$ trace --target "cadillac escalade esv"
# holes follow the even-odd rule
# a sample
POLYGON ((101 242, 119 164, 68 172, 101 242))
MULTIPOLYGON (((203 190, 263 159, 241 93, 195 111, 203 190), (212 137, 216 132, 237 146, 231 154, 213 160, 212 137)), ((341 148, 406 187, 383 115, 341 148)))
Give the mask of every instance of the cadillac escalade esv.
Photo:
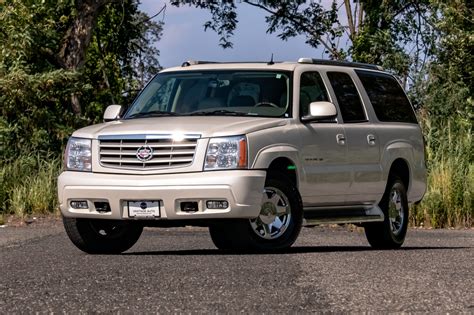
POLYGON ((64 169, 58 180, 58 194, 66 232, 73 243, 87 253, 120 253, 130 248, 139 238, 144 226, 165 227, 192 225, 209 227, 211 239, 219 249, 236 250, 282 250, 293 245, 303 225, 351 223, 363 226, 369 243, 373 248, 399 248, 404 241, 407 230, 409 205, 421 201, 426 189, 426 174, 423 137, 412 107, 401 86, 393 76, 374 65, 301 58, 297 62, 265 63, 224 63, 197 61, 184 62, 182 66, 163 70, 152 79, 125 112, 120 105, 111 105, 105 110, 104 123, 83 128, 74 132, 65 150, 64 169))

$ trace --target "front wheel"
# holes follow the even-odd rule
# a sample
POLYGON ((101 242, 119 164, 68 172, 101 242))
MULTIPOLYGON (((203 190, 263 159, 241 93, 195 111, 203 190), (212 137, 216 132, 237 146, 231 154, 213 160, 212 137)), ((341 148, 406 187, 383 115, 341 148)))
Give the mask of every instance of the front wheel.
POLYGON ((116 220, 84 219, 74 218, 69 218, 63 217, 63 222, 67 235, 76 247, 85 252, 91 254, 118 254, 127 250, 133 246, 138 240, 144 227, 133 222, 116 220))
POLYGON ((365 233, 368 241, 373 248, 382 249, 395 249, 401 247, 405 239, 408 225, 408 205, 406 189, 402 181, 398 178, 394 178, 390 182, 384 195, 379 205, 384 214, 384 221, 379 223, 370 223, 365 226, 365 233))
POLYGON ((288 248, 294 243, 300 232, 302 226, 303 214, 302 210, 301 199, 297 190, 283 174, 269 174, 265 184, 260 212, 257 218, 246 220, 237 220, 217 225, 211 226, 210 229, 211 238, 216 246, 221 249, 245 249, 266 251, 281 250, 288 248))

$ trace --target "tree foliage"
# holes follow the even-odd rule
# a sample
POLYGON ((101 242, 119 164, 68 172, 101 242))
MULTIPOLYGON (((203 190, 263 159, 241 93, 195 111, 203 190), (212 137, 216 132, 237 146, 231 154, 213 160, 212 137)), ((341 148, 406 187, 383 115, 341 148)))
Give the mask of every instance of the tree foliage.
POLYGON ((473 97, 474 75, 474 59, 473 55, 474 47, 474 27, 473 20, 474 14, 473 5, 468 1, 451 1, 447 3, 443 1, 436 1, 435 6, 442 18, 436 21, 436 28, 438 32, 437 45, 434 53, 435 57, 428 70, 428 80, 424 81, 423 87, 426 92, 424 100, 426 111, 439 126, 445 117, 454 116, 458 122, 466 126, 474 117, 473 107, 474 103, 473 97))
POLYGON ((354 60, 381 65, 406 79, 410 74, 412 83, 416 78, 417 74, 425 69, 426 62, 433 53, 435 35, 433 25, 433 11, 428 0, 407 1, 403 0, 392 1, 376 0, 361 1, 363 19, 359 30, 353 38, 353 45, 349 50, 354 60))
POLYGON ((0 112, 0 144, 3 162, 24 152, 39 151, 58 151, 73 130, 86 124, 100 121, 105 106, 112 103, 127 102, 152 74, 159 69, 158 57, 159 53, 154 45, 161 36, 162 26, 138 10, 138 1, 98 1, 66 0, 58 2, 8 0, 0 2, 0 112))
MULTIPOLYGON (((355 61, 379 64, 397 74, 406 81, 410 75, 410 80, 414 81, 416 76, 424 67, 433 47, 433 28, 431 22, 433 12, 431 8, 429 0, 398 0, 394 1, 378 0, 365 0, 355 1, 345 0, 333 1, 330 6, 323 4, 319 1, 261 1, 243 0, 241 5, 249 5, 266 13, 267 33, 275 33, 283 40, 300 35, 304 37, 307 44, 315 48, 323 48, 326 55, 331 59, 344 60, 349 59, 355 61)), ((186 3, 208 10, 212 13, 211 20, 205 22, 204 27, 218 32, 220 39, 220 45, 224 48, 232 48, 232 36, 238 24, 237 6, 232 2, 220 5, 215 2, 187 1, 186 3)), ((178 6, 183 2, 177 1, 171 3, 178 6)))
POLYGON ((221 2, 217 1, 181 1, 171 0, 171 4, 178 7, 185 5, 193 5, 198 8, 208 10, 211 14, 211 20, 205 22, 204 27, 205 31, 209 29, 215 32, 220 36, 219 45, 224 48, 232 48, 233 44, 231 40, 232 35, 233 35, 238 23, 236 11, 236 6, 233 1, 225 1, 221 2))
POLYGON ((434 54, 435 58, 429 66, 424 80, 420 80, 417 85, 421 95, 422 108, 421 113, 426 123, 425 130, 428 135, 428 149, 432 160, 442 161, 450 157, 453 153, 453 146, 466 140, 468 144, 462 154, 466 163, 463 167, 465 171, 474 160, 474 152, 472 148, 472 136, 474 113, 473 87, 474 83, 474 58, 472 54, 474 50, 474 41, 473 6, 467 1, 437 1, 433 4, 442 17, 435 23, 438 34, 437 44, 434 54))

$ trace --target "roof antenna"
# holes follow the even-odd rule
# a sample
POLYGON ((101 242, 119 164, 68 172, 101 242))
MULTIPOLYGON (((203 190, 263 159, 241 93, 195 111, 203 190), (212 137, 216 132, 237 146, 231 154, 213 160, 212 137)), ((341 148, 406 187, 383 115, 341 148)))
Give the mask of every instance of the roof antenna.
POLYGON ((271 58, 270 62, 267 63, 267 65, 273 65, 274 64, 273 57, 273 53, 271 54, 271 58))

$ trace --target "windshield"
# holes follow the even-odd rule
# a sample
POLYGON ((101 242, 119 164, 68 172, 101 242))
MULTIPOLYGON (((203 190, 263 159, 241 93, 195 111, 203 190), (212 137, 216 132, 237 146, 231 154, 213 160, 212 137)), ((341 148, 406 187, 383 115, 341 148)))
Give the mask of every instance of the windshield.
POLYGON ((229 115, 267 117, 290 117, 289 95, 290 77, 289 72, 261 71, 189 71, 185 72, 159 73, 146 87, 135 101, 126 114, 125 119, 144 117, 179 115, 187 116, 198 115, 229 115))

